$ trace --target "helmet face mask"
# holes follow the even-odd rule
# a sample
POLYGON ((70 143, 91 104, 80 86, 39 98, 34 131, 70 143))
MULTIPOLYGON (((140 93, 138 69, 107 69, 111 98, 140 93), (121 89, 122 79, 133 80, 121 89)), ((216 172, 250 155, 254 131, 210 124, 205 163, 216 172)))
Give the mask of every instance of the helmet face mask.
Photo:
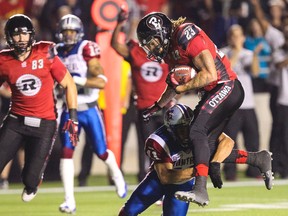
POLYGON ((180 143, 179 143, 182 147, 187 148, 189 147, 190 138, 189 137, 190 128, 189 125, 185 124, 178 124, 180 125, 170 126, 170 133, 172 130, 172 132, 176 138, 176 139, 180 141, 180 143))
POLYGON ((167 55, 170 42, 170 39, 172 31, 172 22, 164 13, 154 12, 147 15, 141 19, 138 25, 137 30, 137 35, 140 45, 145 51, 147 54, 147 58, 153 61, 161 62, 163 58, 167 55), (154 43, 154 41, 158 41, 158 45, 152 48, 151 43, 154 43))
POLYGON ((176 104, 168 109, 165 114, 164 117, 164 123, 172 135, 179 143, 183 148, 188 148, 190 143, 189 132, 190 134, 190 126, 193 120, 194 116, 194 114, 191 108, 185 105, 181 104, 176 104))
POLYGON ((31 19, 25 15, 21 14, 17 14, 15 15, 10 17, 7 21, 4 29, 5 33, 5 38, 9 47, 13 49, 19 54, 26 52, 29 47, 35 42, 35 30, 32 23, 31 19), (21 35, 24 35, 29 34, 29 38, 28 41, 20 41, 18 42, 13 39, 13 37, 21 35))
POLYGON ((64 43, 65 46, 69 46, 74 45, 80 41, 81 41, 84 35, 84 31, 82 22, 77 16, 70 14, 69 14, 62 17, 58 24, 58 29, 56 35, 56 36, 59 41, 60 42, 64 43))
POLYGON ((77 43, 78 41, 78 37, 77 39, 78 32, 77 32, 73 30, 64 30, 60 33, 62 34, 62 38, 64 39, 61 41, 65 43, 63 44, 70 46, 68 45, 73 45, 77 43))
POLYGON ((142 47, 146 53, 147 54, 147 58, 152 61, 156 61, 160 63, 161 63, 163 58, 165 57, 167 52, 166 51, 167 49, 161 44, 159 39, 157 38, 152 38, 147 44, 142 47))

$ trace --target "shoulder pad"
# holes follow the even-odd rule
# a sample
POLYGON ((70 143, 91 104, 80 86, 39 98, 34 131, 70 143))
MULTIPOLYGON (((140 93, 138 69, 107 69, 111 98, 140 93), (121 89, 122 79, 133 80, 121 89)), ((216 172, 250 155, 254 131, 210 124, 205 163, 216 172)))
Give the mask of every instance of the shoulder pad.
POLYGON ((49 59, 53 59, 57 54, 57 50, 55 49, 55 45, 57 45, 53 42, 47 41, 41 41, 36 43, 32 46, 35 48, 40 52, 44 53, 42 54, 47 54, 47 58, 49 59))
POLYGON ((56 44, 54 42, 48 41, 38 41, 40 42, 36 42, 34 45, 34 46, 38 46, 40 48, 50 47, 52 45, 53 46, 56 44))
POLYGON ((191 23, 187 23, 187 24, 180 25, 177 31, 176 36, 178 45, 185 51, 189 43, 193 38, 197 36, 200 31, 200 29, 195 26, 195 25, 191 23))
POLYGON ((7 48, 3 49, 0 51, 1 54, 10 54, 12 51, 13 50, 9 48, 5 49, 7 48))

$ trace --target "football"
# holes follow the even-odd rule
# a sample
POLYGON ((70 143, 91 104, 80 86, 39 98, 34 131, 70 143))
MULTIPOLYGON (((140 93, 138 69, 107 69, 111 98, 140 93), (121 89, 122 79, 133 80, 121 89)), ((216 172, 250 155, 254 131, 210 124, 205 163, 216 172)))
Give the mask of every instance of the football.
POLYGON ((186 65, 179 65, 175 67, 170 71, 173 73, 173 78, 180 84, 184 84, 186 83, 196 76, 197 72, 196 71, 193 67, 186 65))

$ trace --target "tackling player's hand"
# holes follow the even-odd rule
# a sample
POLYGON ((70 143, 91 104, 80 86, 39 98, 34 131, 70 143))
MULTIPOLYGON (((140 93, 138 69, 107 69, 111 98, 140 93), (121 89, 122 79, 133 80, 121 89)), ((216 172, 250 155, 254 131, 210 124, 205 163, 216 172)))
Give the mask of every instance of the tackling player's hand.
POLYGON ((178 91, 177 93, 176 88, 179 84, 180 85, 174 77, 174 73, 172 72, 170 72, 167 76, 166 81, 167 85, 174 89, 177 94, 178 94, 178 91))
POLYGON ((64 132, 68 132, 69 133, 70 141, 71 141, 73 146, 76 146, 78 141, 79 141, 78 132, 78 122, 76 121, 74 121, 70 119, 68 119, 65 123, 63 129, 64 132))
POLYGON ((150 117, 154 115, 155 113, 161 109, 161 108, 156 101, 152 106, 148 108, 144 111, 143 112, 142 114, 144 122, 148 123, 150 119, 150 117))
POLYGON ((215 188, 217 188, 221 189, 223 184, 221 177, 220 168, 220 163, 216 162, 211 162, 209 166, 209 174, 214 187, 215 188))

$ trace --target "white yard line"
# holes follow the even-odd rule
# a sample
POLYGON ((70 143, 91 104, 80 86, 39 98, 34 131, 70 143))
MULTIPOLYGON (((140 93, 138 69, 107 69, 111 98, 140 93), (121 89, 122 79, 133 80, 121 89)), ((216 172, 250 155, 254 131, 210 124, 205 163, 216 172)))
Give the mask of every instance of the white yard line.
POLYGON ((253 209, 288 209, 288 202, 274 202, 270 204, 251 203, 247 204, 233 204, 221 205, 217 208, 196 208, 199 207, 195 205, 195 207, 194 207, 190 204, 189 212, 195 212, 199 213, 206 212, 219 212, 238 211, 243 211, 253 209))
MULTIPOLYGON (((261 179, 256 181, 248 181, 228 182, 224 182, 223 187, 223 188, 238 187, 245 187, 249 186, 258 187, 265 187, 264 183, 261 179)), ((75 192, 84 192, 103 191, 115 191, 115 187, 113 186, 88 186, 84 187, 75 187, 75 192)), ((47 188, 43 187, 42 189, 41 186, 37 193, 63 193, 64 191, 63 187, 47 188)), ((7 190, 0 190, 0 195, 5 194, 17 194, 22 193, 22 189, 9 189, 7 190)), ((288 180, 274 180, 274 187, 277 187, 277 185, 288 185, 288 180)), ((138 185, 129 185, 127 190, 134 190, 137 186, 138 185)), ((208 188, 213 188, 212 183, 208 183, 208 188)))

